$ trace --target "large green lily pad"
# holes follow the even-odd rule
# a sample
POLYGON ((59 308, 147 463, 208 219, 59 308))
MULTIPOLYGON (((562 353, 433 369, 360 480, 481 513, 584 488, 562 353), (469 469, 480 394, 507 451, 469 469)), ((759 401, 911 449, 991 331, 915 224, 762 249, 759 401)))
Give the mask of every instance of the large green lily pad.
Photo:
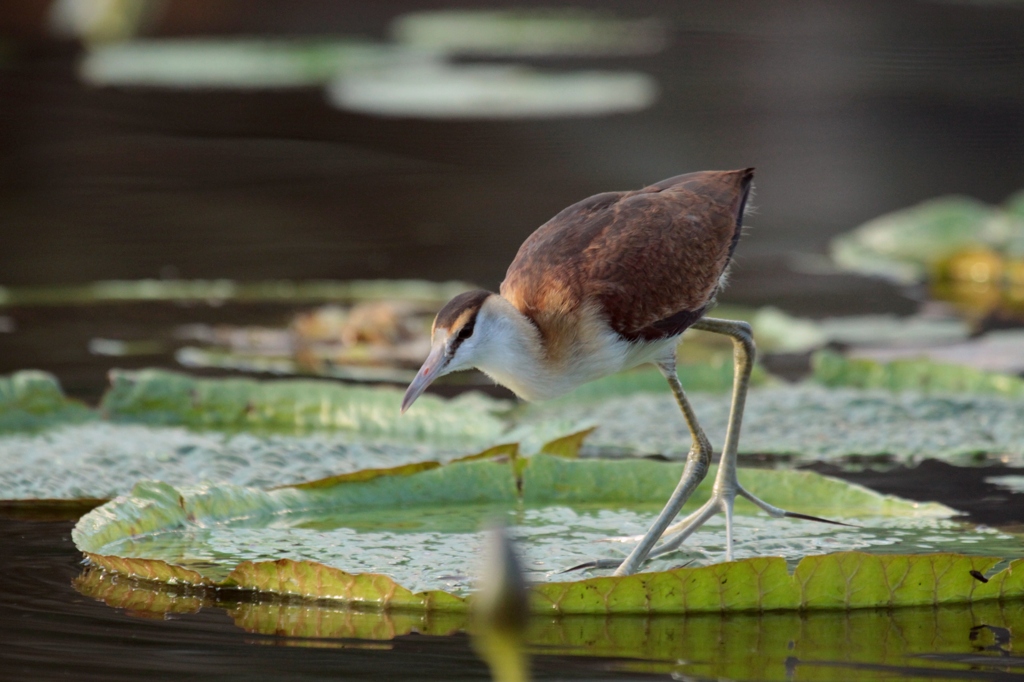
MULTIPOLYGON (((452 401, 426 395, 405 415, 398 414, 402 390, 313 381, 260 382, 236 379, 196 379, 166 371, 116 372, 102 408, 107 419, 62 395, 55 378, 32 371, 0 380, 0 430, 10 432, 0 439, 0 500, 93 500, 127 493, 139 479, 154 478, 185 488, 206 481, 264 488, 365 469, 426 461, 448 461, 501 443, 520 443, 524 452, 536 452, 549 440, 596 427, 582 454, 661 454, 680 457, 689 450, 689 434, 663 380, 654 369, 641 370, 604 379, 558 401, 523 406, 510 412, 510 404, 470 393, 452 401)), ((740 453, 779 455, 803 460, 867 456, 914 460, 932 456, 968 463, 993 455, 1009 462, 1024 461, 1024 405, 1017 396, 1022 381, 1010 376, 914 361, 882 365, 823 354, 816 359, 816 381, 827 385, 762 385, 749 393, 740 453)), ((729 412, 729 394, 692 393, 691 399, 713 445, 720 448, 729 412)), ((728 364, 705 370, 711 384, 726 382, 728 364)), ((700 365, 692 376, 682 369, 683 382, 700 384, 700 365)))
MULTIPOLYGON (((155 476, 176 485, 193 485, 207 480, 247 486, 268 487, 375 467, 386 467, 431 460, 446 461, 507 441, 508 424, 497 414, 509 405, 474 392, 452 400, 424 395, 405 416, 400 414, 401 391, 394 388, 368 387, 318 381, 259 382, 246 379, 202 380, 160 370, 125 372, 112 371, 112 383, 98 412, 65 397, 53 376, 38 372, 23 372, 0 379, 0 433, 9 432, 0 439, 0 500, 64 500, 108 498, 128 492, 137 481, 155 476)), ((546 440, 569 432, 561 429, 546 440)))
POLYGON ((425 461, 450 461, 475 450, 484 450, 484 445, 363 435, 345 431, 319 431, 303 434, 234 432, 213 430, 195 430, 182 427, 115 423, 95 420, 84 423, 60 426, 37 432, 10 434, 0 439, 0 501, 22 500, 22 507, 34 500, 72 500, 82 498, 109 498, 128 493, 138 481, 155 477, 176 486, 192 486, 211 481, 249 487, 266 488, 362 470, 371 467, 390 467, 425 461))
MULTIPOLYGON (((594 556, 620 554, 630 546, 605 544, 607 536, 644 531, 681 472, 681 465, 646 461, 587 461, 539 455, 518 468, 513 461, 468 461, 417 471, 415 467, 376 475, 368 480, 341 480, 325 485, 264 491, 220 485, 181 490, 149 482, 83 517, 72 534, 77 545, 93 563, 108 570, 162 582, 233 586, 265 592, 399 609, 464 611, 482 521, 500 515, 512 523, 530 579, 538 583, 531 595, 532 610, 543 613, 632 613, 833 608, 926 604, 1023 597, 1022 571, 1003 570, 982 584, 969 572, 990 573, 1003 559, 1021 554, 1018 540, 994 531, 968 528, 945 518, 951 511, 939 505, 906 502, 806 472, 745 470, 745 485, 774 502, 800 511, 859 521, 857 529, 753 516, 747 503, 737 503, 736 539, 739 561, 722 564, 721 522, 696 534, 688 551, 652 562, 655 572, 627 578, 596 577, 569 583, 555 571, 594 556), (971 548, 976 557, 944 553, 907 556, 905 552, 947 551, 971 548), (808 557, 824 550, 856 547, 871 551, 808 557)), ((707 481, 693 499, 707 498, 707 481)))

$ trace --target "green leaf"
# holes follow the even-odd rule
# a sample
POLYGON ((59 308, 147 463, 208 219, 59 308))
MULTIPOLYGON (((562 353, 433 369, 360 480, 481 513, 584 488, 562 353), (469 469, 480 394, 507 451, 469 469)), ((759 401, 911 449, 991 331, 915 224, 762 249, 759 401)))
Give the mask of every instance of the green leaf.
POLYGON ((825 386, 834 387, 880 388, 895 391, 916 391, 925 393, 976 394, 990 394, 1016 397, 1024 395, 1024 379, 1015 376, 984 371, 961 365, 940 363, 924 359, 903 360, 881 363, 865 359, 849 359, 832 351, 821 351, 812 356, 813 378, 825 386))
POLYGON ((304 87, 320 86, 342 73, 369 68, 379 69, 404 63, 413 55, 422 59, 423 55, 399 47, 353 40, 295 39, 291 40, 203 38, 171 39, 166 38, 121 41, 89 49, 80 68, 83 78, 94 85, 138 86, 184 88, 234 88, 238 89, 304 87))
POLYGON ((402 391, 388 387, 365 387, 320 381, 300 380, 264 382, 248 379, 197 379, 181 374, 154 369, 138 371, 111 371, 111 387, 102 400, 102 411, 112 420, 211 428, 288 430, 335 429, 368 435, 399 437, 453 442, 480 443, 495 440, 504 429, 504 423, 494 414, 505 405, 478 394, 466 394, 450 401, 426 394, 403 416, 400 410, 402 391))
POLYGON ((45 372, 30 370, 24 370, 8 376, 0 377, 0 433, 16 431, 36 430, 58 424, 78 423, 94 419, 96 415, 80 402, 68 398, 64 395, 56 378, 45 372))
MULTIPOLYGON (((566 460, 562 457, 533 457, 523 472, 523 500, 528 503, 602 504, 647 502, 668 499, 682 474, 684 463, 667 463, 649 460, 566 460)), ((744 486, 756 494, 770 496, 783 505, 812 513, 837 511, 848 517, 893 516, 946 517, 952 512, 949 508, 936 503, 917 503, 876 493, 866 488, 806 471, 773 470, 743 468, 741 474, 744 486)), ((716 468, 712 467, 705 481, 692 495, 689 504, 696 506, 708 500, 716 468)), ((753 515, 757 509, 743 498, 736 500, 736 510, 753 515)))
MULTIPOLYGON (((688 431, 669 391, 629 393, 597 400, 582 398, 529 405, 501 414, 508 404, 469 394, 451 402, 427 395, 407 415, 399 416, 400 390, 310 381, 276 381, 196 379, 154 369, 141 372, 116 372, 103 407, 114 422, 97 420, 90 410, 62 397, 54 380, 34 372, 0 381, 0 421, 10 426, 58 426, 39 433, 13 433, 0 438, 0 499, 28 501, 102 499, 126 493, 140 478, 153 477, 179 487, 210 481, 265 488, 358 471, 430 461, 451 461, 467 453, 500 444, 518 443, 524 454, 537 453, 549 441, 597 427, 582 446, 582 453, 685 455, 691 445, 688 431), (190 430, 172 425, 222 429, 190 430)), ((1010 462, 1024 461, 1024 404, 1019 400, 1021 379, 914 361, 880 365, 823 354, 816 361, 818 384, 776 385, 752 389, 748 399, 740 452, 810 459, 872 456, 908 460, 930 457, 972 462, 990 452, 1010 462), (892 393, 890 387, 929 389, 892 393)), ((729 394, 690 394, 697 414, 714 447, 720 448, 729 412, 729 394)))
POLYGON ((0 305, 56 305, 162 301, 199 302, 245 301, 252 302, 329 302, 336 303, 383 300, 404 300, 439 306, 471 287, 461 282, 436 283, 419 280, 363 280, 341 281, 328 280, 241 282, 230 280, 110 280, 77 286, 46 286, 0 287, 0 305))
MULTIPOLYGON (((197 430, 180 427, 119 423, 95 420, 84 423, 59 426, 37 433, 15 433, 0 438, 0 496, 16 514, 53 513, 62 502, 88 498, 92 503, 128 493, 141 478, 155 478, 181 488, 211 481, 250 487, 267 488, 358 472, 370 468, 385 468, 423 462, 451 461, 490 443, 453 438, 431 440, 322 429, 303 434, 270 432, 197 430)), ((551 435, 564 435, 565 429, 551 435)), ((507 441, 503 434, 497 441, 507 441)))
MULTIPOLYGON (((131 496, 120 498, 84 516, 72 533, 76 544, 96 566, 145 579, 229 586, 312 599, 325 599, 389 609, 463 610, 481 522, 498 514, 509 518, 535 586, 531 600, 538 613, 632 613, 845 608, 943 603, 1024 596, 1024 571, 1004 571, 977 586, 969 571, 990 572, 1001 560, 983 554, 995 550, 1007 556, 1021 554, 1017 540, 989 530, 972 531, 944 519, 952 511, 939 505, 910 503, 807 472, 744 471, 744 482, 750 490, 788 508, 860 522, 860 530, 751 516, 752 506, 737 503, 736 530, 741 561, 673 569, 679 557, 657 560, 654 572, 628 578, 597 577, 568 583, 549 570, 616 550, 600 541, 625 529, 643 531, 681 474, 682 465, 644 461, 593 461, 538 455, 528 461, 518 482, 512 461, 471 460, 418 471, 374 472, 373 477, 339 479, 309 488, 291 487, 268 492, 222 485, 180 490, 161 484, 139 484, 131 496), (980 556, 893 554, 925 548, 969 548, 980 556), (829 546, 866 548, 882 554, 844 553, 819 557, 805 555, 829 546), (767 548, 783 557, 756 556, 767 548)), ((688 550, 694 563, 714 562, 721 550, 720 529, 712 526, 694 536, 696 545, 688 550)), ((707 496, 711 477, 695 495, 694 504, 707 496)))
MULTIPOLYGON (((967 392, 926 394, 913 391, 896 393, 889 390, 823 386, 815 381, 801 384, 755 388, 748 394, 739 449, 741 454, 774 455, 804 460, 869 457, 914 461, 928 457, 968 462, 983 461, 987 452, 1011 462, 1024 462, 1024 403, 1017 396, 967 392)), ((598 426, 584 447, 584 452, 621 455, 657 454, 682 458, 689 450, 691 441, 688 429, 670 393, 660 394, 637 394, 595 402, 537 404, 519 414, 519 430, 552 422, 566 431, 598 426)), ((688 394, 700 422, 716 451, 721 448, 728 421, 730 398, 728 394, 688 394)))
MULTIPOLYGON (((542 405, 537 409, 544 409, 546 405, 574 404, 586 402, 599 402, 612 397, 628 396, 639 393, 658 393, 671 394, 666 380, 659 370, 648 365, 609 376, 585 384, 563 397, 542 405)), ((690 391, 721 392, 731 391, 733 383, 733 372, 731 352, 717 353, 711 362, 696 364, 680 364, 677 369, 680 380, 690 391)), ((756 386, 766 383, 769 374, 758 364, 752 373, 751 385, 756 386)))
POLYGON ((1003 221, 996 220, 1001 213, 995 208, 971 198, 952 196, 925 201, 918 205, 881 216, 832 241, 832 258, 841 267, 866 274, 885 276, 903 283, 911 283, 924 280, 934 266, 957 251, 976 246, 1002 246, 1010 236, 1003 221))
POLYGON ((610 15, 577 9, 547 9, 538 10, 434 10, 401 15, 394 22, 392 33, 400 43, 442 52, 447 54, 499 56, 556 56, 644 54, 658 51, 664 44, 664 26, 656 19, 624 19, 610 15))

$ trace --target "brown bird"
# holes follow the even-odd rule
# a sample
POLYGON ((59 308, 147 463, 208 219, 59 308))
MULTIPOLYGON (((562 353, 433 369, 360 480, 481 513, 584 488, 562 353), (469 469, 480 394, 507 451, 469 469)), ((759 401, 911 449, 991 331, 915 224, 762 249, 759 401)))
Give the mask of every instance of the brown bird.
POLYGON ((748 170, 698 172, 674 177, 636 191, 599 193, 567 208, 536 230, 521 246, 497 294, 477 289, 456 296, 437 313, 432 332, 432 350, 404 396, 403 413, 432 381, 446 373, 476 367, 527 401, 550 399, 566 393, 587 382, 646 363, 654 363, 666 377, 690 430, 693 442, 679 485, 654 524, 625 561, 595 561, 587 566, 618 566, 617 575, 631 574, 649 557, 672 551, 719 510, 726 514, 727 556, 732 554, 732 510, 735 496, 743 496, 773 516, 797 516, 759 500, 740 486, 736 474, 736 454, 742 416, 755 350, 750 326, 744 322, 705 318, 723 284, 742 229, 742 221, 754 171, 748 170), (707 472, 713 452, 676 375, 676 350, 682 333, 690 327, 729 336, 734 342, 735 376, 730 419, 712 499, 674 527, 668 527, 707 472), (652 552, 653 546, 668 531, 672 536, 652 552))

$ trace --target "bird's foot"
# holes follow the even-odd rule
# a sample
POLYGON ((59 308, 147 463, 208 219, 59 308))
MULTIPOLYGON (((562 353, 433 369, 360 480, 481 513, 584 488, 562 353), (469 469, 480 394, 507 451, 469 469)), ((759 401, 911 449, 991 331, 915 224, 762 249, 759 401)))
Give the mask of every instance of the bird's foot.
POLYGON ((745 489, 737 482, 733 480, 732 484, 720 487, 716 484, 712 497, 700 508, 679 522, 669 527, 663 536, 663 542, 650 552, 649 559, 677 550, 682 543, 716 514, 720 512, 725 515, 726 525, 726 561, 733 561, 733 506, 737 496, 745 498, 773 518, 791 518, 844 526, 852 525, 815 516, 788 511, 765 502, 745 489))
MULTIPOLYGON (((678 550, 685 540, 703 526, 706 522, 719 513, 725 514, 726 524, 726 560, 731 561, 733 557, 733 536, 732 527, 734 502, 737 496, 743 497, 764 511, 773 518, 792 518, 845 526, 853 525, 823 518, 789 511, 767 503, 751 493, 734 481, 731 485, 720 486, 716 483, 714 491, 710 499, 698 509, 678 522, 668 527, 663 534, 661 544, 654 547, 647 556, 636 562, 637 566, 650 560, 678 550)), ((626 561, 616 559, 597 559, 563 570, 567 572, 586 569, 599 569, 618 568, 617 574, 625 575, 634 572, 631 567, 625 567, 626 561)), ((640 541, 643 536, 639 536, 628 540, 640 541)))

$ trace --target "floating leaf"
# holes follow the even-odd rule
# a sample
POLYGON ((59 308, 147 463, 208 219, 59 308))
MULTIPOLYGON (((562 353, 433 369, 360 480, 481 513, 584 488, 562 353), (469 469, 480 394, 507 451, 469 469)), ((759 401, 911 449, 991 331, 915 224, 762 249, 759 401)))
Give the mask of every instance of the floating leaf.
POLYGON ((363 280, 341 281, 330 280, 241 282, 230 280, 110 280, 75 286, 48 286, 0 287, 0 305, 57 305, 152 301, 220 302, 227 301, 274 302, 348 302, 382 300, 402 300, 441 305, 454 296, 471 287, 461 282, 436 283, 419 280, 363 280))
POLYGON ((890 362, 894 360, 925 359, 938 363, 957 365, 1005 375, 1018 375, 1024 372, 1024 330, 1020 329, 991 331, 980 337, 938 345, 930 343, 917 343, 911 339, 905 345, 882 346, 859 348, 848 353, 848 357, 863 358, 880 362, 890 362))
POLYGON ((497 56, 595 56, 654 53, 663 48, 665 43, 665 27, 658 19, 627 19, 576 9, 517 10, 449 10, 418 12, 401 15, 394 22, 391 32, 399 43, 449 54, 497 56))
POLYGON ((337 429, 366 434, 481 443, 496 438, 505 427, 494 413, 504 405, 478 394, 466 394, 450 401, 427 395, 405 415, 400 413, 401 392, 393 388, 353 386, 327 382, 294 380, 273 382, 260 382, 249 379, 199 379, 160 370, 124 371, 116 370, 111 373, 111 388, 103 397, 102 410, 110 419, 155 424, 178 424, 196 427, 277 429, 337 429))
MULTIPOLYGON (((613 397, 627 396, 639 393, 662 393, 670 396, 670 388, 662 373, 651 365, 638 368, 605 377, 585 384, 563 397, 541 405, 540 410, 549 405, 597 402, 613 397)), ((690 391, 719 392, 731 391, 733 383, 733 371, 731 353, 719 355, 715 361, 704 364, 679 364, 677 371, 681 381, 690 391)), ((751 384, 755 386, 768 382, 768 375, 759 364, 753 371, 751 384)))
POLYGON ((896 391, 916 391, 924 393, 974 394, 991 394, 1017 397, 1024 395, 1024 379, 1010 375, 982 371, 968 366, 940 363, 925 359, 904 359, 881 363, 866 359, 850 359, 829 351, 821 351, 813 357, 814 380, 831 387, 841 386, 863 388, 878 388, 896 391))
POLYGON ((94 413, 78 401, 69 399, 64 395, 56 378, 49 374, 39 371, 25 370, 0 378, 0 433, 13 431, 34 430, 57 424, 81 422, 96 418, 94 413))
POLYGON ((530 67, 488 64, 446 64, 439 61, 382 70, 344 74, 334 81, 327 91, 330 101, 341 109, 379 116, 397 116, 436 119, 506 119, 596 116, 638 111, 650 107, 657 99, 658 88, 653 78, 644 73, 632 71, 570 71, 559 73, 536 70, 530 67))
POLYGON ((193 486, 208 480, 250 487, 269 488, 378 467, 392 467, 427 461, 450 461, 465 455, 467 451, 482 449, 487 443, 454 439, 442 441, 379 435, 365 436, 353 431, 319 430, 307 434, 231 432, 96 421, 53 427, 41 432, 10 434, 0 439, 0 500, 8 501, 11 513, 34 513, 31 508, 38 505, 38 512, 58 512, 58 503, 83 498, 109 498, 128 493, 140 479, 155 478, 176 486, 193 486))
MULTIPOLYGON (((943 344, 967 339, 971 331, 970 326, 963 320, 952 318, 939 318, 929 315, 898 316, 894 315, 855 315, 814 320, 792 316, 772 306, 750 309, 733 306, 720 306, 712 313, 717 317, 746 320, 751 324, 759 352, 802 353, 832 344, 848 346, 896 347, 914 344, 943 344)), ((683 383, 692 389, 701 390, 691 385, 683 383)))
MULTIPOLYGON (((115 384, 104 403, 116 423, 96 420, 89 410, 73 402, 65 413, 54 380, 17 384, 44 397, 9 412, 40 426, 57 424, 41 433, 11 433, 0 439, 0 500, 92 500, 124 494, 139 480, 150 476, 180 487, 211 481, 266 488, 357 471, 427 461, 451 461, 470 452, 503 443, 519 443, 526 454, 536 453, 548 441, 598 426, 582 448, 582 453, 685 455, 690 446, 689 433, 668 390, 634 393, 630 375, 607 380, 608 396, 600 400, 583 397, 524 406, 504 418, 490 411, 507 404, 468 395, 451 402, 428 396, 403 417, 398 413, 401 391, 315 382, 194 379, 168 372, 114 373, 115 384), (223 429, 195 431, 162 423, 223 429), (57 415, 86 421, 61 425, 57 415)), ((875 456, 913 460, 928 456, 973 461, 989 452, 1011 462, 1024 460, 1024 406, 1018 398, 963 392, 923 395, 919 392, 804 385, 755 388, 748 398, 740 453, 773 454, 804 459, 875 456)), ((714 445, 720 448, 729 412, 729 395, 690 394, 699 418, 714 445)), ((977 382, 944 385, 993 391, 1020 384, 1012 377, 983 378, 977 382)), ((833 370, 829 381, 846 382, 846 369, 833 370)), ((832 357, 844 369, 850 362, 832 357)))
POLYGON ((923 281, 937 263, 962 249, 985 245, 1000 245, 1008 239, 1007 224, 997 219, 999 215, 996 209, 975 199, 954 196, 935 199, 879 217, 834 240, 832 244, 832 257, 841 267, 863 273, 888 277, 904 283, 923 281))
POLYGON ((350 40, 272 40, 191 38, 187 39, 132 40, 93 48, 88 51, 80 67, 83 78, 94 85, 138 86, 184 88, 227 88, 240 89, 296 87, 321 85, 340 73, 356 70, 374 69, 422 60, 428 55, 397 47, 350 40))
POLYGON ((950 554, 900 555, 875 555, 858 552, 844 552, 807 557, 800 562, 791 576, 783 558, 763 557, 696 568, 682 568, 654 574, 639 574, 622 578, 608 577, 592 578, 574 583, 550 583, 533 587, 531 607, 535 613, 576 614, 698 613, 731 611, 836 610, 967 603, 974 601, 1024 599, 1024 559, 1018 559, 983 583, 975 578, 971 572, 984 574, 1003 561, 998 558, 950 554))
POLYGON ((997 476, 986 477, 985 482, 996 486, 1004 490, 1017 494, 1024 494, 1024 475, 1003 475, 997 476))
MULTIPOLYGON (((928 457, 973 462, 990 453, 1011 462, 1024 461, 1024 402, 1015 396, 964 392, 929 395, 913 391, 896 393, 886 389, 831 387, 809 382, 796 385, 769 386, 752 389, 748 395, 739 447, 740 454, 775 455, 807 460, 868 456, 914 461, 928 457)), ((658 394, 641 393, 594 402, 535 404, 518 414, 521 430, 532 424, 554 423, 567 430, 599 426, 584 447, 584 454, 626 455, 653 454, 682 457, 689 451, 691 441, 688 429, 670 393, 658 394)), ((728 421, 730 399, 728 394, 690 394, 697 417, 715 448, 721 448, 728 421)))
MULTIPOLYGON (((513 528, 534 582, 561 579, 547 571, 573 559, 611 551, 601 540, 621 529, 644 530, 658 508, 650 503, 668 496, 683 466, 649 461, 592 461, 537 455, 523 469, 519 486, 512 463, 474 460, 418 471, 375 472, 368 480, 342 479, 313 488, 264 491, 225 486, 180 490, 151 482, 81 518, 73 533, 76 544, 98 567, 149 580, 212 584, 389 609, 462 611, 481 520, 499 513, 517 522, 513 528)), ((792 509, 858 519, 865 527, 859 530, 748 516, 753 506, 739 500, 736 533, 740 552, 781 551, 786 557, 751 557, 740 561, 657 571, 627 578, 597 577, 575 582, 546 582, 534 588, 531 599, 536 613, 629 613, 841 608, 928 604, 1024 596, 1024 570, 1008 569, 979 584, 970 572, 989 573, 1002 559, 936 553, 913 557, 890 552, 942 547, 1019 554, 1019 542, 992 531, 970 531, 942 518, 951 512, 940 505, 909 503, 808 472, 746 471, 746 487, 792 509), (882 554, 847 553, 804 557, 809 552, 828 545, 869 548, 882 554)), ((707 552, 721 525, 694 535, 697 564, 707 552)), ((696 492, 694 504, 709 493, 710 479, 696 492)), ((654 562, 667 569, 679 558, 654 562)))

